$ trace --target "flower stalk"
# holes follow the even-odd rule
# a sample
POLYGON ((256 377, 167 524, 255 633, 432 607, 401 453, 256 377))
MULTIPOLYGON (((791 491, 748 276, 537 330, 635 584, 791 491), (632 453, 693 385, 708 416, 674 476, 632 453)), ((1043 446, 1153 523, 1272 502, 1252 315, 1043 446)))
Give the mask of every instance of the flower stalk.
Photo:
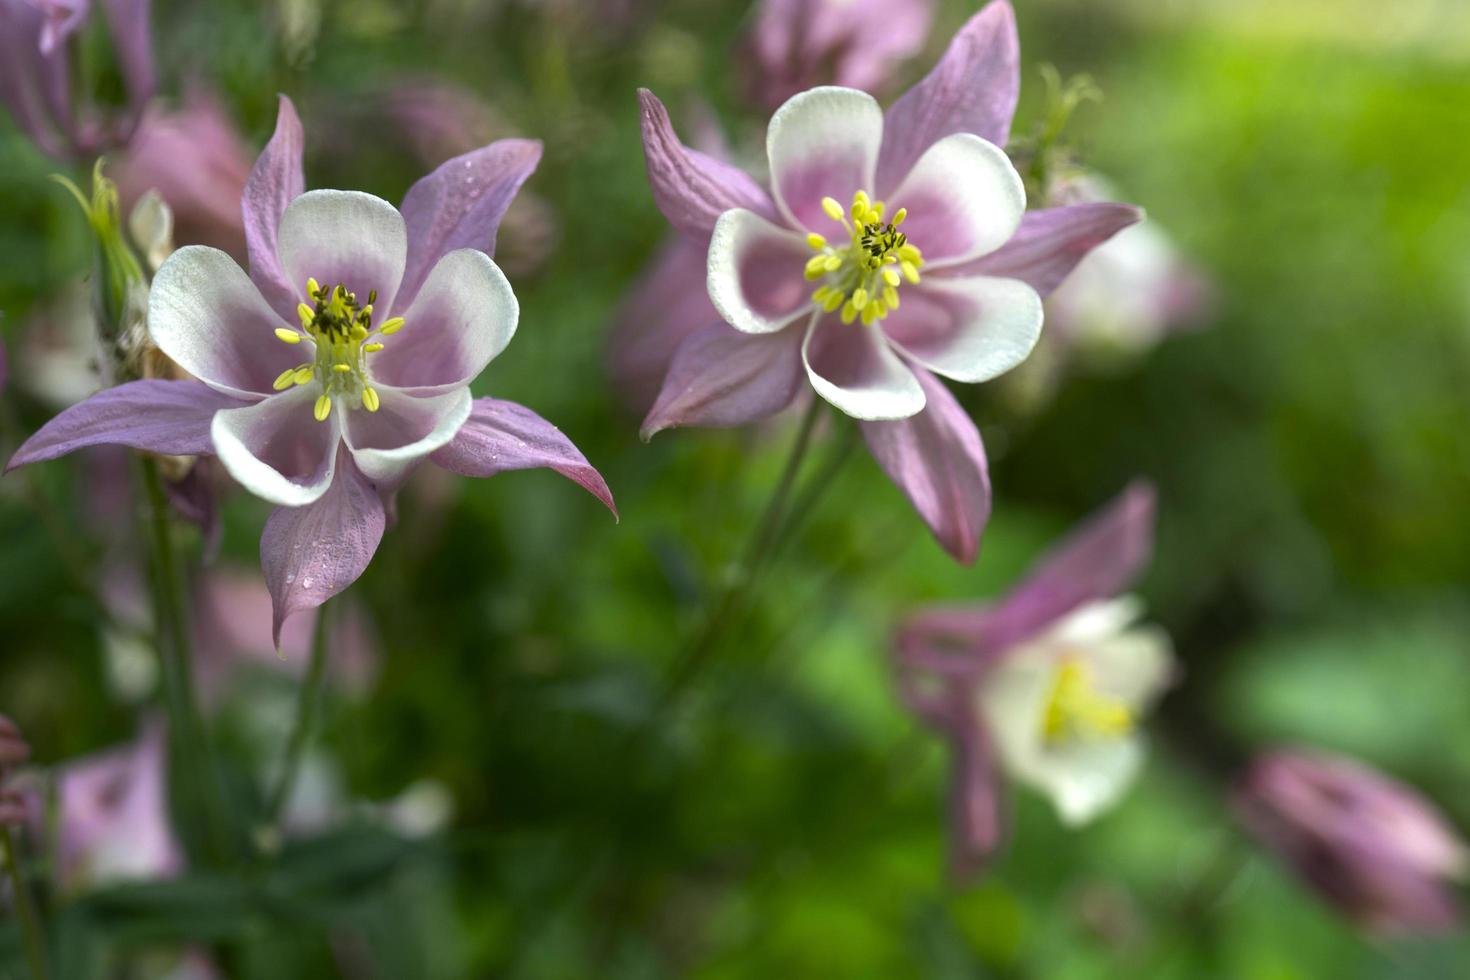
POLYGON ((328 620, 330 604, 324 604, 318 611, 307 675, 299 691, 296 719, 289 740, 279 777, 268 799, 266 811, 267 826, 273 828, 278 825, 301 769, 306 750, 311 740, 325 677, 330 635, 328 620))
POLYGON ((0 824, 0 846, 11 882, 24 950, 32 980, 48 980, 49 975, 45 950, 46 945, 38 914, 20 867, 17 847, 10 828, 0 824))

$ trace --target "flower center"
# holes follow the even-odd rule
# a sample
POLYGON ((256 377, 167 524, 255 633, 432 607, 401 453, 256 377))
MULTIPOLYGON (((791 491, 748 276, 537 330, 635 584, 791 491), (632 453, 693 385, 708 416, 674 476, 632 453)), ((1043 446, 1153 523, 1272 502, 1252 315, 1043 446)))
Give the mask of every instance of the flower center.
POLYGON ((882 319, 899 306, 899 287, 903 281, 918 284, 923 260, 921 252, 898 230, 907 216, 906 208, 899 208, 885 224, 885 202, 871 200, 866 191, 858 190, 847 212, 833 197, 824 198, 821 205, 828 216, 842 225, 848 237, 847 245, 833 246, 819 233, 808 234, 807 243, 817 253, 806 263, 805 276, 810 281, 823 280, 824 284, 813 292, 811 299, 826 312, 841 310, 842 323, 850 323, 860 317, 864 325, 882 319))
POLYGON ((1133 728, 1134 718, 1128 706, 1118 699, 1098 692, 1092 682, 1091 673, 1086 665, 1077 658, 1068 658, 1062 662, 1056 674, 1043 716, 1042 728, 1045 741, 1050 744, 1089 740, 1102 740, 1127 734, 1133 728))
POLYGON ((341 402, 344 409, 366 408, 370 412, 378 411, 380 396, 367 380, 367 356, 383 349, 385 344, 374 338, 392 335, 405 326, 403 317, 394 317, 385 321, 375 330, 371 324, 376 293, 371 291, 365 305, 359 305, 357 296, 340 284, 325 289, 313 278, 307 280, 306 291, 311 302, 301 302, 297 309, 303 333, 285 327, 276 329, 275 336, 286 344, 299 344, 305 334, 313 340, 316 354, 314 361, 301 364, 282 373, 273 383, 276 391, 318 380, 323 389, 314 406, 314 416, 319 422, 328 418, 334 402, 341 402))

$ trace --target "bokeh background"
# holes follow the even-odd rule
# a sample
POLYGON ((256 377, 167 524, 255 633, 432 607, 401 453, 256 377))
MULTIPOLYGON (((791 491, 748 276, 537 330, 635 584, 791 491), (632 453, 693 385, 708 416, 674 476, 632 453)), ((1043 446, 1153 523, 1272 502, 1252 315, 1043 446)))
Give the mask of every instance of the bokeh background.
MULTIPOLYGON (((374 563, 352 592, 383 653, 373 682, 328 697, 319 756, 340 799, 385 801, 426 782, 453 805, 444 829, 419 838, 348 824, 287 846, 283 873, 246 890, 190 874, 143 900, 121 886, 67 903, 59 914, 81 976, 151 976, 138 958, 185 939, 216 945, 234 976, 726 978, 745 977, 1457 977, 1470 961, 1465 935, 1377 943, 1363 938, 1239 835, 1224 797, 1228 781, 1256 747, 1302 741, 1359 755, 1425 790, 1463 828, 1470 819, 1470 110, 1470 11, 1453 1, 1021 0, 1023 91, 1017 134, 1039 124, 1042 63, 1093 77, 1104 98, 1079 108, 1064 136, 1069 152, 1143 207, 1213 285, 1204 321, 1135 356, 1080 362, 1041 397, 1004 384, 958 390, 984 431, 996 493, 995 513, 976 566, 955 566, 864 452, 853 453, 692 692, 671 709, 658 700, 661 681, 775 483, 792 420, 744 432, 670 431, 645 444, 604 366, 618 305, 667 232, 644 180, 635 88, 657 90, 684 129, 711 105, 737 154, 758 155, 766 116, 742 99, 743 0, 502 3, 362 0, 158 1, 153 25, 166 98, 207 86, 254 152, 271 133, 277 91, 295 98, 306 125, 308 187, 358 187, 394 199, 449 154, 501 135, 542 138, 546 156, 526 190, 536 201, 500 241, 523 310, 516 340, 474 389, 529 405, 568 433, 613 486, 622 521, 547 471, 413 483, 374 563), (898 707, 886 652, 895 621, 918 603, 996 595, 1056 536, 1139 474, 1160 489, 1158 556, 1140 591, 1175 641, 1185 672, 1153 723, 1149 770, 1121 808, 1081 832, 1066 831, 1041 799, 1011 794, 1012 838, 990 874, 963 888, 944 875, 945 747, 898 707), (448 83, 465 99, 477 139, 463 147, 407 138, 399 124, 404 92, 448 83)), ((0 480, 0 708, 20 720, 42 763, 58 763, 132 738, 140 715, 118 692, 119 656, 102 570, 137 557, 125 468, 83 457, 0 480)), ((5 452, 57 410, 24 351, 51 344, 92 255, 83 220, 48 174, 60 170, 6 123, 0 130, 0 326, 11 360, 5 452)), ((291 683, 266 664, 213 721, 219 742, 238 758, 271 758, 288 724, 291 683)), ((226 501, 218 566, 253 577, 264 506, 239 493, 226 501)), ((900 83, 919 78, 977 2, 944 0, 925 51, 897 71, 900 83)), ((839 436, 820 431, 818 458, 839 436)))

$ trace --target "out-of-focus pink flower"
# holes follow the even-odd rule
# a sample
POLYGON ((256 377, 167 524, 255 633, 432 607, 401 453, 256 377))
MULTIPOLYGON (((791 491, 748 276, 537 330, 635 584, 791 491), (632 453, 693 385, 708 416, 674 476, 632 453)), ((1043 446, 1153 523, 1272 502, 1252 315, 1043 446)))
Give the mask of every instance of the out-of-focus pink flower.
MULTIPOLYGON (((1152 347, 1169 332, 1198 324, 1207 310, 1211 292, 1205 276, 1181 255, 1170 239, 1156 224, 1148 223, 1125 229, 1089 253, 1047 300, 1048 343, 1070 349, 1136 352, 1152 347)), ((1069 205, 1106 202, 1115 197, 1108 183, 1092 175, 1070 178, 1053 198, 1069 205)))
POLYGON ((909 709, 952 741, 951 832, 951 866, 959 877, 976 873, 1002 838, 998 770, 1049 795, 1065 822, 1076 825, 1096 817, 1119 799, 1140 768, 1144 749, 1135 723, 1173 676, 1168 639, 1157 629, 1135 625, 1139 609, 1122 594, 1151 557, 1155 494, 1146 484, 1135 484, 1036 563, 1026 579, 995 603, 972 606, 932 607, 907 618, 898 631, 893 653, 901 698, 909 709))
POLYGON ((276 133, 251 172, 244 198, 250 275, 220 250, 191 245, 172 254, 152 281, 147 328, 158 348, 197 381, 140 380, 110 388, 57 416, 17 450, 5 468, 50 459, 94 444, 118 444, 166 455, 217 455, 234 480, 277 507, 264 528, 260 556, 274 604, 274 640, 288 615, 317 607, 359 578, 377 549, 386 525, 385 503, 415 466, 427 459, 464 476, 482 476, 546 466, 578 483, 613 509, 612 497, 600 475, 558 429, 519 404, 470 396, 469 383, 510 343, 520 312, 509 283, 488 254, 504 209, 540 160, 539 142, 506 139, 447 162, 408 190, 401 211, 373 195, 344 191, 304 191, 302 126, 289 99, 282 98, 276 133))
POLYGON ((1259 755, 1242 779, 1236 793, 1237 812, 1245 826, 1295 870, 1320 896, 1365 929, 1380 934, 1423 933, 1454 929, 1460 921, 1460 907, 1451 882, 1470 876, 1470 855, 1463 841, 1434 806, 1413 789, 1357 761, 1315 750, 1286 748, 1259 755))
POLYGON ((831 84, 878 93, 884 90, 896 65, 919 52, 927 36, 934 16, 934 0, 760 0, 746 43, 747 57, 740 59, 747 91, 753 101, 772 111, 798 92, 820 85, 831 84))
MULTIPOLYGON (((227 693, 238 670, 248 663, 301 676, 308 662, 318 611, 313 609, 293 618, 282 627, 278 656, 269 629, 272 607, 271 595, 256 576, 229 569, 212 569, 202 577, 195 595, 194 623, 197 662, 195 675, 201 699, 207 705, 214 705, 227 693)), ((328 642, 328 680, 349 694, 361 694, 372 683, 378 668, 379 653, 375 634, 360 606, 351 603, 349 596, 336 610, 328 642)))
POLYGON ((101 4, 112 43, 112 49, 128 100, 122 108, 110 111, 94 105, 73 104, 71 60, 78 46, 73 40, 91 16, 92 0, 0 0, 0 96, 15 122, 43 152, 56 159, 87 160, 109 148, 127 143, 157 83, 150 37, 150 0, 102 0, 101 4))
POLYGON ((0 826, 19 826, 27 820, 27 809, 23 795, 7 785, 11 771, 26 762, 30 756, 30 749, 17 725, 5 715, 0 715, 0 826))
POLYGON ((60 766, 58 773, 58 856, 62 881, 69 890, 132 880, 148 880, 173 876, 183 867, 183 855, 169 822, 167 810, 165 729, 160 721, 149 721, 134 743, 60 766))
POLYGON ((176 111, 165 111, 155 104, 146 112, 126 151, 111 168, 126 212, 130 212, 148 190, 156 190, 173 213, 175 241, 178 245, 201 244, 219 248, 242 260, 245 256, 244 227, 240 204, 252 161, 231 118, 214 97, 197 90, 176 111))
POLYGON ((645 157, 655 200, 676 230, 709 244, 706 283, 710 300, 725 322, 695 328, 679 343, 642 435, 681 425, 732 426, 761 420, 787 407, 806 386, 861 423, 871 451, 946 549, 961 562, 974 561, 991 502, 981 435, 938 376, 971 383, 994 378, 1023 361, 1040 335, 1042 298, 1095 246, 1140 218, 1137 209, 1104 203, 1025 212, 1025 187, 1003 151, 1019 91, 1019 45, 1010 4, 995 0, 963 26, 934 70, 884 112, 866 93, 846 88, 818 88, 796 95, 772 117, 767 139, 772 191, 733 166, 682 145, 657 97, 641 92, 645 157))

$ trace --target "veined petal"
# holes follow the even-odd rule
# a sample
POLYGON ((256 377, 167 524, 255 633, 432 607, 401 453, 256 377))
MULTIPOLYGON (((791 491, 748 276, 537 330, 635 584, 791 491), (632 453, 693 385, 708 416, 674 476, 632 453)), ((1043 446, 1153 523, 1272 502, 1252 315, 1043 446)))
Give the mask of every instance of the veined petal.
POLYGON ((424 282, 443 257, 458 249, 476 249, 493 257, 499 223, 524 182, 533 174, 541 158, 543 145, 537 140, 503 139, 449 160, 411 186, 403 200, 401 208, 407 231, 407 265, 397 299, 399 309, 413 302, 424 282))
POLYGON ((1014 235, 998 249, 962 266, 943 270, 943 275, 982 275, 1018 279, 1029 284, 1044 298, 1056 289, 1086 255, 1123 229, 1142 220, 1143 212, 1134 206, 1109 203, 1090 203, 1027 212, 1014 235))
POLYGON ((248 403, 223 395, 200 382, 184 381, 140 380, 106 389, 59 414, 28 439, 6 463, 6 471, 18 466, 53 459, 87 446, 111 444, 171 455, 208 455, 214 452, 210 431, 213 416, 220 410, 238 408, 248 403))
POLYGON ((1010 239, 1020 225, 1027 204, 1023 182, 1003 150, 973 134, 961 133, 946 137, 927 149, 890 197, 909 211, 903 231, 923 249, 925 274, 993 252, 1010 239))
POLYGON ((857 190, 872 190, 884 123, 882 110, 869 94, 853 89, 825 85, 793 96, 773 116, 768 127, 767 148, 774 196, 782 213, 795 227, 823 231, 832 223, 822 210, 822 198, 831 197, 846 205, 857 190))
POLYGON ((273 639, 279 649, 282 623, 294 612, 316 608, 354 582, 367 567, 381 540, 385 525, 385 514, 379 492, 355 466, 345 449, 333 467, 336 477, 319 497, 307 506, 278 508, 270 515, 261 537, 261 564, 273 603, 273 639))
POLYGON ((405 267, 407 244, 404 219, 390 203, 372 195, 356 191, 318 190, 300 195, 288 205, 280 220, 278 253, 286 281, 304 298, 308 278, 314 278, 326 288, 339 284, 358 296, 359 303, 366 304, 369 293, 376 290, 375 308, 382 314, 392 310, 405 267))
POLYGON ((524 406, 508 401, 482 398, 475 401, 470 417, 451 442, 431 455, 432 461, 450 471, 467 477, 489 477, 502 472, 544 467, 549 468, 576 483, 594 495, 617 516, 612 494, 600 474, 560 430, 524 406))
POLYGON ((283 94, 279 99, 277 123, 273 136, 255 163, 247 180, 242 201, 242 208, 251 279, 281 317, 291 320, 305 284, 286 281, 277 253, 278 227, 287 206, 304 192, 303 150, 304 140, 303 127, 291 100, 283 94))
POLYGON ((286 369, 312 359, 311 342, 288 346, 277 339, 273 331, 283 324, 250 279, 225 252, 204 246, 187 246, 173 253, 155 275, 149 295, 148 328, 156 346, 188 372, 223 393, 245 398, 271 394, 274 380, 286 369))
POLYGON ((721 215, 711 236, 707 266, 707 286, 711 303, 728 323, 741 332, 755 334, 776 332, 812 308, 810 284, 804 279, 803 269, 811 254, 803 239, 793 231, 779 227, 752 212, 736 209, 721 215))
POLYGON ((720 215, 734 208, 749 210, 767 217, 775 217, 774 205, 763 188, 740 169, 702 152, 684 146, 674 131, 665 107, 652 92, 641 88, 638 93, 645 159, 650 184, 656 204, 675 228, 701 240, 708 236, 720 215))
POLYGON ((977 557, 981 535, 991 513, 991 490, 986 456, 978 429, 943 383, 922 369, 914 372, 926 398, 924 410, 909 418, 895 421, 866 421, 860 425, 871 453, 891 480, 901 489, 944 549, 959 562, 970 565, 977 557))
POLYGON ((683 234, 670 235, 620 304, 607 343, 607 366, 622 399, 635 414, 646 414, 655 401, 675 353, 687 337, 702 327, 723 321, 710 302, 707 289, 689 288, 706 276, 708 245, 683 234))
POLYGON ((270 502, 297 508, 321 497, 331 483, 336 464, 343 412, 333 411, 326 420, 318 422, 313 416, 313 406, 321 391, 320 385, 312 382, 274 396, 250 407, 217 412, 210 429, 216 453, 232 477, 249 491, 270 502))
POLYGON ((802 335, 797 329, 762 335, 744 334, 723 323, 715 323, 696 330, 680 345, 671 362, 657 400, 642 424, 640 435, 645 441, 661 430, 679 426, 733 427, 761 420, 787 408, 801 390, 804 374, 800 353, 802 335))
POLYGON ((884 117, 884 141, 878 169, 878 193, 881 198, 896 184, 931 145, 954 133, 972 133, 996 145, 1005 147, 1019 94, 1019 45, 1013 9, 1005 0, 995 0, 968 21, 955 36, 943 56, 930 73, 889 107, 884 117))
POLYGON ((394 485, 420 460, 451 441, 470 416, 472 399, 467 386, 430 397, 416 397, 406 392, 385 386, 376 388, 381 403, 377 411, 355 410, 348 413, 343 425, 343 434, 358 467, 367 477, 380 484, 394 485))
POLYGON ((1021 363, 1033 350, 1042 329, 1043 311, 1040 297, 1026 284, 1017 280, 976 277, 960 279, 927 279, 917 287, 904 288, 902 305, 879 323, 887 337, 911 359, 940 374, 961 382, 976 383, 994 378, 1021 363))
POLYGON ((887 420, 908 418, 923 410, 926 401, 924 391, 914 373, 891 348, 876 326, 867 326, 860 323, 841 324, 835 316, 815 315, 804 338, 802 356, 808 377, 818 394, 849 416, 862 420, 887 420))
POLYGON ((445 254, 434 267, 412 305, 403 313, 405 322, 401 331, 383 340, 384 349, 368 357, 372 378, 385 385, 409 390, 416 394, 438 394, 468 385, 510 341, 518 325, 518 303, 510 285, 498 266, 482 251, 466 248, 445 254))

